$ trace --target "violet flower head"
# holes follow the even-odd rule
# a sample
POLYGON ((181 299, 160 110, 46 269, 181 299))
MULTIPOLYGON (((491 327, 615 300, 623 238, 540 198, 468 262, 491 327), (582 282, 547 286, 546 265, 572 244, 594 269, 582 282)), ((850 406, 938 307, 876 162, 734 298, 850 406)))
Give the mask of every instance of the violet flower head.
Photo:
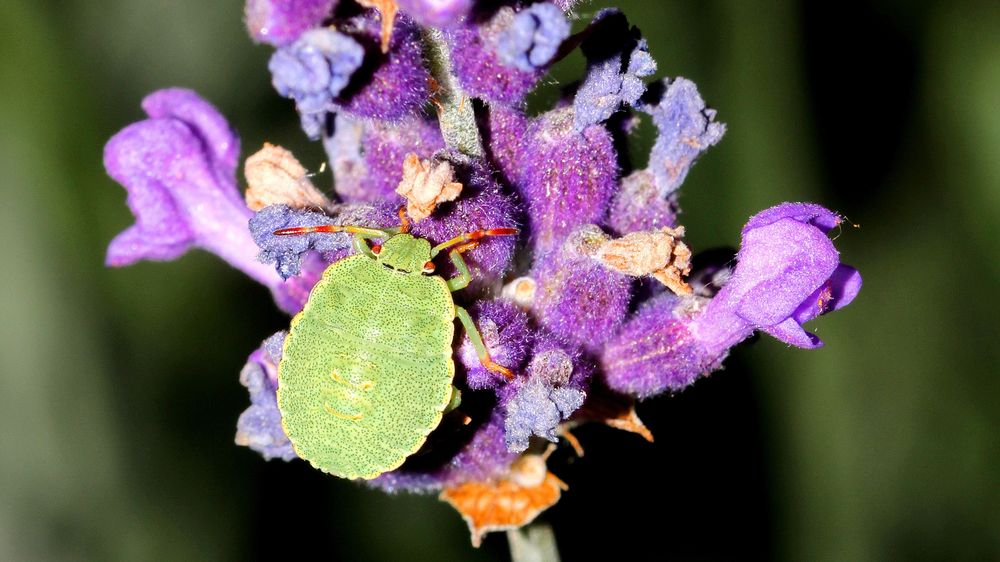
POLYGON ((473 8, 473 0, 396 0, 399 8, 416 22, 422 25, 441 28, 451 27, 464 19, 473 8))
POLYGON ((266 43, 279 47, 292 43, 306 30, 319 26, 331 13, 337 4, 337 0, 247 0, 245 7, 245 23, 252 38, 259 42, 266 43))
POLYGON ((321 28, 308 31, 292 44, 278 49, 272 56, 269 63, 273 84, 277 92, 284 97, 294 99, 305 131, 310 138, 319 138, 326 113, 334 108, 333 101, 347 85, 352 74, 361 66, 365 51, 353 38, 328 28, 321 28))
POLYGON ((681 77, 672 80, 666 79, 656 88, 651 88, 647 98, 660 98, 655 101, 644 102, 639 108, 651 115, 658 130, 658 137, 651 151, 648 166, 654 173, 661 196, 665 197, 678 189, 697 158, 706 150, 720 141, 726 130, 724 123, 715 122, 716 111, 707 107, 693 82, 681 77))
POLYGON ((246 446, 259 453, 267 460, 279 458, 287 462, 298 458, 281 425, 281 418, 276 399, 277 377, 277 365, 280 360, 281 346, 286 336, 286 332, 279 332, 266 339, 260 348, 252 353, 240 374, 240 381, 247 389, 250 396, 251 404, 240 416, 237 422, 236 444, 246 446))
POLYGON ((647 88, 642 79, 653 74, 658 66, 648 52, 648 45, 636 27, 630 27, 624 15, 616 9, 605 9, 598 13, 592 24, 593 31, 581 47, 588 60, 588 71, 574 98, 575 122, 577 130, 582 130, 588 126, 606 120, 623 105, 635 105, 647 88))
POLYGON ((497 42, 498 56, 503 63, 526 72, 531 72, 548 65, 556 55, 560 45, 570 35, 570 24, 562 10, 553 4, 545 2, 532 5, 516 14, 508 27, 500 33, 497 42))

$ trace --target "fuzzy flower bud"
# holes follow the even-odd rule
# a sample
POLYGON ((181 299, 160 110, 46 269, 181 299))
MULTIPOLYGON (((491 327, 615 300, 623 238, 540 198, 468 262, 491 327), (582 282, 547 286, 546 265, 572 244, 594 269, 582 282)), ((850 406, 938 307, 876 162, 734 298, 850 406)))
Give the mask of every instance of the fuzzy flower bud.
POLYGON ((522 452, 528 448, 530 436, 535 435, 553 442, 558 440, 557 428, 562 421, 566 419, 582 405, 586 396, 585 392, 568 386, 574 367, 572 357, 562 349, 551 349, 534 355, 529 367, 526 379, 520 382, 520 387, 507 403, 507 415, 505 423, 505 440, 509 451, 522 452))
POLYGON ((641 109, 651 115, 658 130, 658 137, 651 151, 648 166, 655 176, 658 189, 661 197, 666 197, 678 189, 695 161, 703 152, 720 141, 726 130, 725 124, 714 121, 716 114, 715 110, 707 108, 694 83, 680 76, 674 80, 664 79, 662 83, 651 89, 647 98, 659 100, 642 104, 641 109))
POLYGON ((570 24, 563 12, 553 4, 545 2, 532 5, 516 14, 508 27, 500 33, 497 42, 497 53, 501 62, 526 72, 531 72, 548 65, 556 55, 560 45, 570 35, 570 24))
POLYGON ((256 41, 280 47, 291 43, 307 30, 321 25, 324 19, 330 15, 337 4, 337 0, 247 0, 245 8, 245 23, 252 38, 256 41))
POLYGON ((573 229, 583 224, 603 222, 611 198, 617 187, 618 170, 615 149, 610 135, 603 126, 591 126, 578 133, 573 127, 573 109, 568 107, 554 110, 541 116, 532 123, 522 150, 521 166, 523 171, 517 183, 522 196, 528 204, 532 239, 537 255, 558 247, 573 229))
POLYGON ((284 279, 298 275, 303 254, 310 251, 316 251, 330 256, 329 261, 334 261, 334 256, 341 257, 350 252, 351 240, 347 233, 314 233, 299 235, 275 235, 274 231, 285 228, 336 224, 334 220, 323 213, 304 210, 296 210, 284 205, 274 205, 265 208, 255 214, 248 224, 255 241, 260 248, 259 260, 264 263, 273 263, 279 275, 284 279))

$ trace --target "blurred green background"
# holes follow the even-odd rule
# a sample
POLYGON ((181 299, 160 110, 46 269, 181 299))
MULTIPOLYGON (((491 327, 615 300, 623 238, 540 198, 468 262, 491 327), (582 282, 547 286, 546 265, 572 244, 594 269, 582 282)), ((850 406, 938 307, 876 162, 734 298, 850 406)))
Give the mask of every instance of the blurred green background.
MULTIPOLYGON (((740 227, 750 214, 784 200, 812 200, 836 209, 861 228, 846 228, 837 241, 845 262, 860 268, 866 285, 854 304, 813 324, 828 346, 815 352, 792 349, 766 337, 736 351, 722 370, 680 395, 645 402, 639 411, 658 438, 655 445, 599 427, 579 432, 588 453, 578 460, 560 452, 552 469, 571 485, 563 502, 548 514, 566 560, 605 554, 620 559, 1000 560, 1000 395, 996 291, 1000 283, 1000 3, 881 0, 848 6, 789 1, 632 2, 617 4, 645 31, 662 75, 691 77, 730 131, 700 162, 684 184, 684 222, 694 249, 738 244, 740 227)), ((237 375, 249 351, 286 322, 264 290, 203 252, 192 252, 173 264, 145 263, 116 271, 102 267, 106 242, 132 222, 121 188, 103 174, 101 146, 115 131, 142 117, 139 100, 153 88, 191 86, 217 105, 241 134, 246 155, 267 140, 290 147, 314 170, 325 157, 298 132, 291 105, 271 92, 266 66, 269 49, 253 45, 242 30, 240 0, 7 1, 0 17, 0 187, 0 237, 3 241, 0 408, 0 560, 245 560, 297 553, 322 559, 502 560, 508 555, 502 535, 473 552, 459 516, 432 497, 391 497, 319 474, 298 463, 269 462, 232 443, 235 420, 248 401, 237 375)), ((542 97, 577 76, 582 64, 574 58, 561 65, 542 97)), ((645 156, 653 133, 644 126, 634 152, 645 156)), ((584 4, 577 12, 589 17, 600 4, 584 4)))

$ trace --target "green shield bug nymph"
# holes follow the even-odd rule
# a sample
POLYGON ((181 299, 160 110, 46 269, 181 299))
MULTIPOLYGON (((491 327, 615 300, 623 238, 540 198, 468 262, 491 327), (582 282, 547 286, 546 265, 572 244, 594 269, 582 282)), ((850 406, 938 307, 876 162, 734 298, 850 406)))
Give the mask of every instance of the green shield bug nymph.
POLYGON ((385 230, 348 226, 297 227, 275 231, 280 235, 345 232, 353 234, 357 254, 331 264, 313 289, 302 311, 293 318, 279 366, 277 399, 283 427, 297 454, 320 470, 345 478, 372 478, 396 468, 421 447, 429 433, 439 424, 447 407, 458 405, 457 391, 452 384, 455 368, 452 352, 455 317, 462 322, 485 367, 511 378, 511 371, 493 362, 469 314, 454 303, 451 293, 467 286, 472 278, 461 254, 475 247, 483 237, 518 234, 515 228, 499 228, 466 233, 432 248, 429 241, 408 234, 408 223, 405 218, 401 227, 385 230), (459 275, 448 280, 434 274, 433 257, 447 248, 459 275), (382 245, 368 246, 368 238, 383 239, 382 245))

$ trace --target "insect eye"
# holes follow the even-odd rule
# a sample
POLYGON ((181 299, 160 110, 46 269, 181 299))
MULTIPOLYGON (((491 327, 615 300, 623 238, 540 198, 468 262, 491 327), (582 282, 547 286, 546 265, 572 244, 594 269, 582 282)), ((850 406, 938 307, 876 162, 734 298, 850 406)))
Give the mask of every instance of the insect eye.
POLYGON ((435 264, 431 261, 429 261, 424 264, 422 271, 425 273, 433 273, 435 270, 435 264))
POLYGON ((371 249, 372 253, 376 255, 380 254, 382 247, 380 244, 376 244, 371 247, 371 249))

